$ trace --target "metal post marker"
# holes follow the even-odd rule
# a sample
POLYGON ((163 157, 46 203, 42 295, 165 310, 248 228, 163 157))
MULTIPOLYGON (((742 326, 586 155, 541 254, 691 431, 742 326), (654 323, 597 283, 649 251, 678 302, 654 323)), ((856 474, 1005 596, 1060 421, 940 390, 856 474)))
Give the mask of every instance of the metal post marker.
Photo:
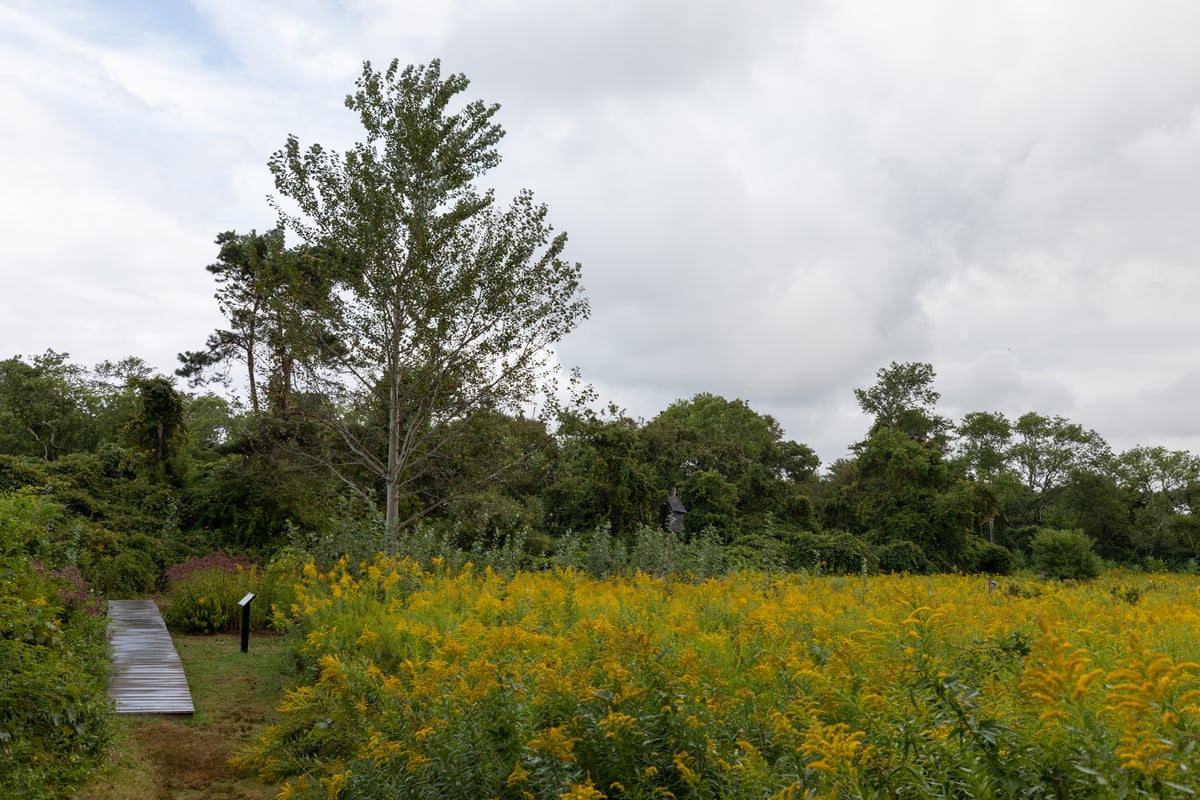
POLYGON ((248 649, 250 620, 250 604, 256 596, 253 592, 249 592, 237 603, 242 609, 241 632, 241 653, 247 653, 248 649))

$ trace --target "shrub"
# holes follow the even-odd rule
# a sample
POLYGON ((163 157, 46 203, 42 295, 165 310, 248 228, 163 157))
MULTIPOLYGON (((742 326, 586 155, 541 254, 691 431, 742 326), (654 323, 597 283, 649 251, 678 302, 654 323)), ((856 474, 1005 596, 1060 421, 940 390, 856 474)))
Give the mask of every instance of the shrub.
POLYGON ((46 520, 53 518, 56 508, 27 503, 28 498, 0 495, 0 786, 5 797, 42 798, 66 797, 97 768, 112 731, 105 684, 107 657, 102 617, 75 612, 63 602, 80 600, 86 610, 88 593, 76 570, 65 568, 61 578, 34 564, 28 551, 47 539, 46 520))
MULTIPOLYGON (((384 535, 384 518, 377 508, 360 500, 342 499, 335 503, 319 528, 286 519, 284 526, 288 545, 308 553, 319 567, 328 568, 345 556, 354 565, 371 559, 383 549, 384 535)), ((426 544, 436 538, 438 548, 453 547, 446 540, 445 535, 432 533, 428 524, 421 523, 402 533, 401 553, 419 540, 426 544)))
POLYGON ((550 561, 551 565, 558 568, 576 567, 580 563, 582 555, 582 540, 579 534, 572 531, 567 531, 557 539, 550 561))
MULTIPOLYGON (((427 567, 432 566, 435 562, 440 563, 451 569, 458 569, 469 560, 468 555, 455 545, 452 534, 442 526, 435 526, 423 521, 401 532, 398 547, 398 552, 427 567)), ((316 566, 322 567, 324 563, 321 554, 305 549, 312 557, 316 566)), ((365 556, 357 560, 348 556, 343 557, 348 563, 359 564, 371 556, 365 556)), ((334 559, 334 564, 340 559, 334 559)))
POLYGON ((876 547, 874 552, 880 573, 901 573, 922 574, 930 571, 931 565, 920 546, 908 540, 898 540, 876 547))
POLYGON ((583 553, 583 568, 590 575, 598 578, 617 574, 623 569, 626 559, 626 554, 622 543, 611 532, 610 526, 607 522, 591 530, 591 534, 584 540, 583 553))
POLYGON ((1047 528, 1039 531, 1030 542, 1034 565, 1049 577, 1061 579, 1071 579, 1086 580, 1098 577, 1102 571, 1102 564, 1100 558, 1093 550, 1094 541, 1080 530, 1064 530, 1047 528))
POLYGON ((1012 571, 1013 559, 1011 551, 1000 545, 988 542, 977 536, 970 536, 967 540, 960 566, 966 572, 1006 575, 1012 571))
POLYGON ((103 600, 93 592, 86 580, 84 580, 78 567, 71 565, 58 570, 48 570, 39 563, 35 562, 34 567, 39 573, 57 581, 59 585, 56 595, 59 602, 67 614, 84 613, 90 616, 99 616, 105 612, 105 605, 103 600))
POLYGON ((956 575, 853 578, 746 573, 697 583, 635 575, 595 581, 574 568, 501 576, 490 570, 424 570, 413 561, 390 558, 350 572, 343 563, 327 574, 305 565, 294 641, 300 686, 286 694, 276 723, 235 760, 274 781, 290 780, 279 794, 294 798, 718 798, 746 800, 774 797, 1195 797, 1194 706, 1200 683, 1194 579, 1128 575, 1115 587, 1108 581, 1012 590, 988 590, 980 577, 956 575))
POLYGON ((698 580, 712 578, 725 574, 729 570, 728 553, 722 542, 721 534, 713 527, 702 530, 676 551, 679 564, 679 576, 698 580))
POLYGON ((683 544, 676 534, 664 532, 660 527, 642 526, 634 533, 628 559, 630 569, 653 575, 666 575, 678 572, 678 561, 674 552, 683 544))
MULTIPOLYGON (((0 720, 0 785, 9 790, 6 796, 41 798, 68 796, 67 789, 82 782, 96 766, 112 731, 105 685, 106 658, 101 618, 75 615, 69 625, 56 618, 61 611, 52 603, 43 604, 46 594, 29 600, 9 594, 12 585, 4 587, 0 615, 0 701, 4 713, 0 720)), ((40 590, 52 596, 55 590, 52 585, 40 590)))
POLYGON ((737 535, 727 548, 726 557, 728 563, 736 570, 777 571, 786 568, 788 557, 788 543, 777 536, 771 528, 763 528, 737 535))
POLYGON ((875 571, 877 561, 870 547, 863 539, 845 531, 831 531, 822 533, 805 532, 791 535, 787 548, 786 564, 790 570, 808 569, 815 573, 840 574, 850 574, 862 572, 864 561, 869 571, 875 571))
POLYGON ((171 586, 168 603, 164 616, 165 623, 172 628, 186 633, 203 634, 236 630, 241 621, 237 601, 245 594, 248 573, 231 573, 222 569, 211 569, 192 573, 171 586))
POLYGON ((204 556, 196 557, 170 567, 165 573, 169 585, 174 585, 195 573, 210 570, 215 570, 235 573, 240 570, 249 570, 252 566, 250 560, 244 556, 231 556, 221 552, 213 552, 204 556))
POLYGON ((287 610, 295 597, 291 585, 297 573, 295 552, 287 548, 286 557, 278 558, 264 571, 252 566, 246 558, 214 553, 177 565, 168 570, 169 584, 168 601, 163 620, 172 628, 187 633, 203 634, 235 631, 240 628, 242 611, 237 602, 248 592, 254 592, 256 596, 250 606, 252 630, 266 630, 274 624, 273 605, 287 610))
POLYGON ((723 544, 720 532, 708 527, 684 542, 678 535, 666 535, 658 527, 644 526, 636 531, 628 548, 617 538, 611 535, 607 525, 601 525, 585 536, 570 531, 556 540, 554 552, 546 561, 548 566, 579 569, 593 576, 633 575, 637 573, 668 575, 695 580, 704 579, 724 574, 735 565, 729 563, 729 549, 723 544))
POLYGON ((117 553, 111 557, 96 559, 91 566, 90 573, 97 584, 107 596, 134 596, 151 592, 155 589, 159 569, 150 554, 144 550, 130 548, 117 553))
POLYGON ((481 541, 477 541, 476 548, 472 553, 472 560, 477 562, 482 566, 490 567, 499 574, 511 576, 521 569, 528 569, 533 563, 525 549, 526 531, 519 530, 507 534, 500 546, 491 548, 484 548, 481 541))
POLYGON ((61 506, 38 494, 26 491, 0 495, 0 529, 5 532, 5 552, 19 554, 23 557, 39 558, 44 556, 51 550, 51 531, 62 521, 63 511, 61 506))

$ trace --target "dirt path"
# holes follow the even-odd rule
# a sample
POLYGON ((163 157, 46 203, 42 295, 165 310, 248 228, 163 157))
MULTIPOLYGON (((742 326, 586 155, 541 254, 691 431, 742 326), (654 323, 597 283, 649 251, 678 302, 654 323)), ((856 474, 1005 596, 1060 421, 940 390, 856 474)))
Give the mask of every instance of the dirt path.
POLYGON ((248 654, 241 654, 237 636, 175 637, 175 642, 186 671, 196 710, 193 719, 141 717, 121 717, 122 730, 108 775, 81 794, 79 800, 269 800, 278 791, 255 777, 236 774, 229 765, 229 759, 275 719, 274 709, 283 685, 278 662, 284 649, 282 641, 272 637, 254 637, 248 654))

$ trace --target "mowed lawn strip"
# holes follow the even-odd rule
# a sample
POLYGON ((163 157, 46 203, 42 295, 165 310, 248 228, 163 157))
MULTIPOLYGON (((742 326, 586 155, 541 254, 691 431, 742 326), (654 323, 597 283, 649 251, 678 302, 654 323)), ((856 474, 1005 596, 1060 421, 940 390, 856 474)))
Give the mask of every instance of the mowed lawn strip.
POLYGON ((255 776, 238 775, 229 765, 230 757, 247 744, 277 718, 275 710, 286 679, 280 666, 286 648, 282 636, 252 636, 247 653, 241 653, 239 636, 224 634, 208 636, 172 636, 186 672, 195 707, 194 717, 189 720, 149 717, 123 717, 108 773, 81 793, 80 800, 200 800, 269 800, 278 791, 255 776))

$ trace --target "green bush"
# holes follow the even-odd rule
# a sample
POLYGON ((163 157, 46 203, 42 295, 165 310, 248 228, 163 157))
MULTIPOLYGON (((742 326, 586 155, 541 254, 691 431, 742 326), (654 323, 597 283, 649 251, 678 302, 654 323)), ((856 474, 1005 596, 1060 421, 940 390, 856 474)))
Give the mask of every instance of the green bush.
MULTIPOLYGON (((151 555, 144 550, 131 547, 108 557, 93 558, 89 571, 92 581, 107 595, 113 597, 124 597, 141 595, 154 591, 160 571, 151 555)), ((149 537, 134 535, 129 539, 144 539, 149 537)))
POLYGON ((10 493, 25 487, 45 485, 49 479, 46 470, 46 462, 42 460, 8 454, 0 454, 0 492, 10 493))
POLYGON ((984 573, 1000 575, 1007 575, 1012 571, 1013 563, 1013 555, 1008 549, 1000 545, 988 542, 977 536, 971 536, 967 539, 960 565, 965 572, 974 573, 984 573))
MULTIPOLYGON (((352 565, 371 560, 384 549, 384 518, 376 507, 357 499, 342 499, 334 503, 319 526, 302 524, 290 519, 283 523, 288 546, 302 550, 311 556, 319 568, 328 569, 345 556, 352 565)), ((422 544, 439 548, 451 547, 445 531, 436 531, 427 524, 418 524, 401 533, 400 551, 407 553, 406 547, 411 543, 420 549, 422 544)))
POLYGON ((64 569, 64 578, 37 567, 28 553, 49 537, 44 523, 56 517, 58 509, 23 496, 0 495, 0 783, 4 796, 39 799, 68 797, 97 767, 113 731, 106 690, 107 653, 102 616, 87 613, 97 609, 85 601, 75 606, 76 594, 84 586, 73 569, 64 569))
POLYGON ((257 595, 250 605, 250 622, 252 630, 266 630, 274 625, 273 606, 286 611, 294 600, 292 585, 300 567, 291 550, 286 549, 264 571, 246 561, 215 553, 172 567, 168 574, 170 580, 164 620, 170 628, 186 633, 203 634, 240 630, 242 611, 237 602, 250 591, 257 595))
POLYGON ((778 535, 773 528, 765 526, 736 535, 726 549, 726 560, 733 569, 771 572, 787 568, 789 553, 789 542, 778 535))
POLYGON ((1098 577, 1102 571, 1102 564, 1100 558, 1093 550, 1094 541, 1080 530, 1047 529, 1039 530, 1031 542, 1031 553, 1034 566, 1052 578, 1086 580, 1098 577))
POLYGON ((872 573, 877 567, 877 560, 869 544, 859 537, 845 531, 830 531, 821 533, 803 532, 790 535, 787 546, 786 565, 791 570, 806 569, 816 573, 849 574, 862 572, 864 562, 872 573))
POLYGON ((665 575, 679 572, 679 561, 677 553, 684 544, 677 534, 664 532, 660 527, 642 526, 633 535, 628 558, 628 565, 630 570, 652 575, 665 575))
POLYGON ((171 586, 164 619, 168 627, 185 633, 202 634, 237 630, 240 623, 238 600, 245 594, 249 584, 249 573, 230 573, 223 570, 215 569, 195 573, 171 586))
POLYGON ((880 573, 902 573, 921 574, 928 573, 931 569, 931 565, 921 547, 915 543, 907 540, 898 540, 881 545, 875 548, 874 552, 880 573))
POLYGON ((597 578, 619 574, 623 569, 627 558, 627 554, 621 541, 611 533, 611 526, 607 522, 591 530, 590 534, 583 540, 583 568, 587 574, 597 578))

